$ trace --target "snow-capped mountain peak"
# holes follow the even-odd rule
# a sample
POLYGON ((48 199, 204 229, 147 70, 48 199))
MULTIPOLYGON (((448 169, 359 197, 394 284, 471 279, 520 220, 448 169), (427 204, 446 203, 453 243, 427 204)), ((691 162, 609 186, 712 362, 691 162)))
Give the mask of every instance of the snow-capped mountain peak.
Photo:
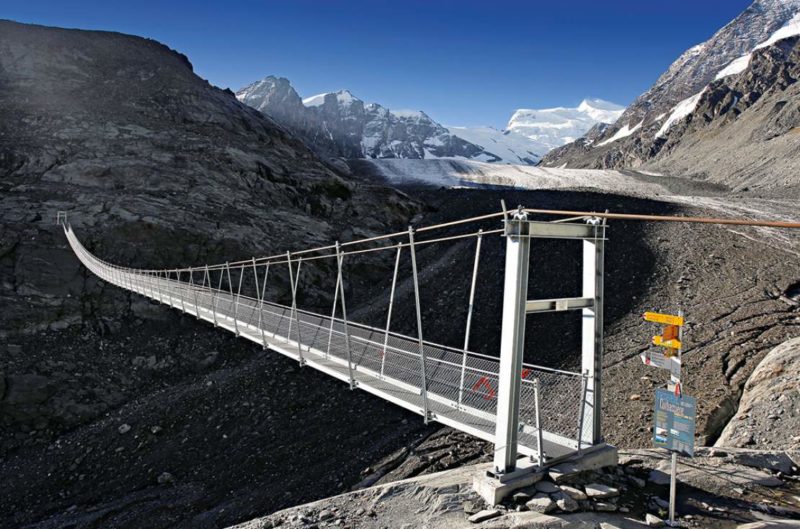
POLYGON ((301 99, 286 79, 269 76, 240 90, 236 96, 243 102, 267 114, 294 131, 320 152, 332 156, 354 158, 466 158, 491 163, 536 164, 545 153, 582 135, 598 123, 613 122, 623 110, 621 106, 599 99, 587 98, 576 108, 560 107, 540 110, 521 109, 514 113, 505 131, 489 127, 444 127, 423 111, 406 109, 391 110, 377 103, 366 103, 347 90, 323 93, 301 99))
POLYGON ((795 107, 787 103, 797 100, 800 84, 800 0, 755 0, 742 12, 703 43, 693 46, 680 55, 646 92, 640 95, 613 125, 550 152, 544 158, 543 165, 550 167, 637 167, 642 165, 664 169, 668 172, 702 175, 702 179, 732 187, 769 187, 782 178, 782 182, 796 181, 796 138, 792 135, 799 125, 795 107))
POLYGON ((534 141, 537 145, 538 151, 543 153, 573 141, 584 134, 598 123, 613 123, 619 118, 625 108, 619 105, 599 99, 587 98, 582 101, 578 107, 571 108, 565 107, 558 107, 542 109, 518 109, 512 116, 507 125, 507 130, 520 134, 534 141))
MULTIPOLYGON (((770 35, 767 39, 759 43, 746 53, 731 61, 715 75, 714 81, 744 72, 749 65, 753 53, 760 49, 773 45, 780 40, 795 36, 800 35, 800 12, 798 12, 784 24, 770 35)), ((706 85, 696 93, 678 103, 671 111, 669 117, 658 130, 655 137, 660 138, 666 134, 670 127, 692 113, 709 85, 706 85)), ((800 10, 800 0, 778 0, 782 6, 789 4, 796 5, 796 9, 800 10)))

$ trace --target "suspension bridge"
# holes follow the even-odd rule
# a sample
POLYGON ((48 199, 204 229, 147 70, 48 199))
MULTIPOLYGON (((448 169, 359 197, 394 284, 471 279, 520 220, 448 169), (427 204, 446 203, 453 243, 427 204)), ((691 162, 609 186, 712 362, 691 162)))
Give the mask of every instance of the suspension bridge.
POLYGON ((515 471, 520 453, 539 467, 603 444, 600 428, 600 378, 603 314, 603 256, 607 221, 592 215, 581 215, 548 222, 528 220, 528 210, 518 209, 364 239, 236 262, 182 268, 152 270, 128 268, 103 261, 85 249, 62 211, 58 216, 72 250, 87 269, 106 282, 164 304, 240 336, 326 374, 422 416, 425 421, 436 421, 495 444, 494 469, 498 475, 515 471), (474 260, 463 348, 455 348, 427 341, 423 334, 416 251, 422 245, 440 245, 474 240, 474 260), (482 242, 485 237, 506 237, 504 293, 500 351, 487 355, 470 350, 470 333, 482 242), (393 252, 394 264, 385 326, 379 328, 348 320, 342 263, 350 256, 374 252, 393 252), (583 245, 582 296, 553 299, 527 300, 530 244, 534 238, 577 240, 583 245), (578 311, 582 314, 581 371, 571 372, 523 362, 526 316, 532 313, 578 311), (336 271, 331 314, 318 314, 297 307, 299 280, 304 265, 323 259, 333 259, 336 271), (404 253, 410 257, 417 331, 413 336, 393 332, 391 326, 400 259, 404 253), (279 268, 288 272, 292 302, 288 306, 266 298, 267 287, 279 268), (436 236, 447 228, 466 231, 436 236))

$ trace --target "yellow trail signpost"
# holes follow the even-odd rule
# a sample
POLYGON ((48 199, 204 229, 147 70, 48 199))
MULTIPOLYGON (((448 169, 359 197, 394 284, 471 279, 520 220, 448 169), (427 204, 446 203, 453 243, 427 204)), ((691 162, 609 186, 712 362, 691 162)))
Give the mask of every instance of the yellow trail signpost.
POLYGON ((684 318, 679 315, 672 315, 653 312, 645 312, 643 315, 644 320, 646 321, 668 325, 673 325, 678 327, 683 326, 684 322, 684 318))
POLYGON ((681 351, 683 340, 683 327, 685 322, 682 312, 677 315, 664 314, 655 312, 644 312, 643 320, 664 325, 661 334, 652 337, 652 345, 665 348, 663 351, 654 349, 641 353, 641 360, 647 365, 670 370, 671 380, 668 390, 656 389, 656 397, 653 433, 654 444, 672 452, 670 490, 669 515, 668 525, 674 527, 681 525, 675 519, 677 460, 678 452, 692 456, 694 445, 694 429, 696 404, 694 398, 683 395, 681 381, 681 351))

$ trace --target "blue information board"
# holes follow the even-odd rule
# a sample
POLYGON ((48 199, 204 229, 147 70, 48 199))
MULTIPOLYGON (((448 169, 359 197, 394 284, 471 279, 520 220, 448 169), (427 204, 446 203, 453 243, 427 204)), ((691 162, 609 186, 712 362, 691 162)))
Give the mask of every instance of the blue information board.
POLYGON ((694 398, 687 396, 677 396, 671 391, 664 389, 656 389, 655 400, 653 440, 656 447, 664 448, 688 456, 693 456, 696 414, 696 402, 694 398))

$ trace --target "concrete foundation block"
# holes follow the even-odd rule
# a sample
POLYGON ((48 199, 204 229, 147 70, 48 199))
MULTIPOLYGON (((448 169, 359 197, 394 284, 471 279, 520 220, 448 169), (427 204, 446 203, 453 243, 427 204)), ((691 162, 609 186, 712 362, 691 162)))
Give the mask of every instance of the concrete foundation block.
POLYGON ((549 468, 540 468, 528 460, 520 459, 517 470, 508 474, 496 476, 486 472, 477 473, 473 478, 473 489, 491 506, 499 504, 503 499, 519 489, 530 486, 540 481, 546 471, 556 483, 565 483, 584 472, 618 465, 618 453, 615 447, 608 445, 602 445, 586 451, 580 455, 575 455, 549 468))
POLYGON ((541 480, 544 475, 544 471, 531 471, 517 475, 513 478, 502 481, 496 477, 491 476, 484 472, 476 474, 473 479, 473 488, 484 500, 488 505, 493 506, 498 504, 506 497, 513 493, 513 491, 530 486, 541 480))

